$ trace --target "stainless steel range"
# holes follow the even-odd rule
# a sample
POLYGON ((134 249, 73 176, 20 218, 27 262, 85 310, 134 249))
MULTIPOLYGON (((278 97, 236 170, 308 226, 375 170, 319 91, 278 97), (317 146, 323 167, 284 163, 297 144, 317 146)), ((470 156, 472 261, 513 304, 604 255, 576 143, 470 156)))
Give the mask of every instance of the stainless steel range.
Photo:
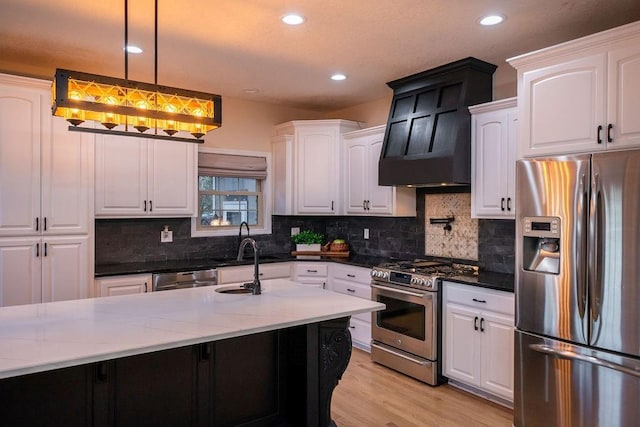
POLYGON ((455 275, 465 275, 477 273, 475 267, 436 261, 415 260, 391 262, 374 267, 371 273, 372 300, 386 304, 385 310, 372 313, 372 360, 434 386, 442 382, 441 369, 441 340, 440 313, 441 307, 440 278, 455 275))

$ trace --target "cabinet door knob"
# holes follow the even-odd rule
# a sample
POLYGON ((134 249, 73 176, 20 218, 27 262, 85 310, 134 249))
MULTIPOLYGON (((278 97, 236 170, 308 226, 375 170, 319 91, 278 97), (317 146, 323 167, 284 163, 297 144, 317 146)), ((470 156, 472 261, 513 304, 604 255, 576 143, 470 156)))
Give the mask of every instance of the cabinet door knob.
POLYGON ((607 131, 607 141, 608 143, 612 143, 613 141, 611 132, 613 127, 613 125, 612 124, 608 124, 607 131))
POLYGON ((600 144, 602 143, 601 133, 603 128, 600 124, 597 128, 597 143, 600 144))
POLYGON ((478 318, 477 315, 474 319, 474 330, 477 331, 478 331, 478 327, 477 322, 478 322, 478 318))

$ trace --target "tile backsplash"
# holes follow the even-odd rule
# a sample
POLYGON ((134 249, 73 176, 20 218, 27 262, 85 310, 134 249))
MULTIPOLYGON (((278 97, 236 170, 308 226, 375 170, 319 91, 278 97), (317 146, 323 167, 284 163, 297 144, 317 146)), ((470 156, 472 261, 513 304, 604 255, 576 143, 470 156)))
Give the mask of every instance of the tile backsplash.
POLYGON ((432 256, 463 259, 468 260, 478 260, 478 219, 471 219, 471 195, 467 193, 449 193, 445 194, 425 194, 425 254, 432 256), (454 220, 451 224, 451 230, 447 231, 443 229, 444 224, 430 224, 430 218, 443 218, 454 215, 454 220))

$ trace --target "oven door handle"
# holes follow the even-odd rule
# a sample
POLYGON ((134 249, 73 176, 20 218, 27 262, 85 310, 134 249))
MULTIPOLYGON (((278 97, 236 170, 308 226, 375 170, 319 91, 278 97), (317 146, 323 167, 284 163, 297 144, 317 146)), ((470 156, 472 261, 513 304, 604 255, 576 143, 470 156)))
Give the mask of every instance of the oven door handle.
POLYGON ((413 358, 392 350, 385 347, 384 348, 372 342, 370 347, 374 347, 380 350, 394 355, 395 356, 402 358, 415 364, 417 364, 423 366, 428 364, 430 362, 427 362, 413 358))
POLYGON ((413 296, 421 298, 431 298, 431 295, 427 294, 412 292, 398 289, 374 284, 369 285, 373 288, 376 288, 382 290, 413 296))

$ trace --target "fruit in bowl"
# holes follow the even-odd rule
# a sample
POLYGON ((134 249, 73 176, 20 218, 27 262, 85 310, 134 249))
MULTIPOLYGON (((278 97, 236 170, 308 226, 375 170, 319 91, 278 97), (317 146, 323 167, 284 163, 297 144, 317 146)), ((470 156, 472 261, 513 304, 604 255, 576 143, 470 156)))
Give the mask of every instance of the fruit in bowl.
POLYGON ((334 252, 345 252, 349 250, 349 246, 344 239, 335 239, 331 242, 330 246, 330 250, 334 252))

